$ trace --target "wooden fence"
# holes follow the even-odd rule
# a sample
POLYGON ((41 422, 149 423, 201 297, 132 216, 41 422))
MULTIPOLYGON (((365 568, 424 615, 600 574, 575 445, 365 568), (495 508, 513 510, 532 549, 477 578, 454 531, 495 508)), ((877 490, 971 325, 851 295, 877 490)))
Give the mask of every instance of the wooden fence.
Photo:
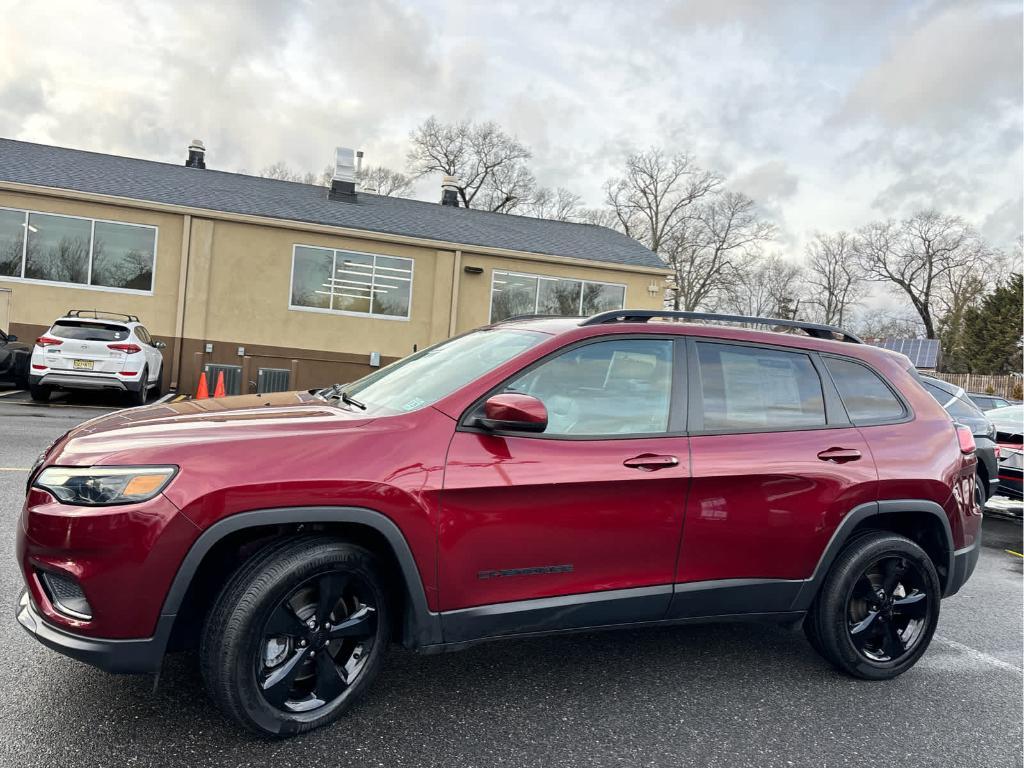
POLYGON ((1020 375, 990 375, 963 373, 945 373, 929 372, 929 374, 961 387, 969 392, 1000 395, 1012 399, 1020 399, 1022 392, 1022 379, 1020 375))

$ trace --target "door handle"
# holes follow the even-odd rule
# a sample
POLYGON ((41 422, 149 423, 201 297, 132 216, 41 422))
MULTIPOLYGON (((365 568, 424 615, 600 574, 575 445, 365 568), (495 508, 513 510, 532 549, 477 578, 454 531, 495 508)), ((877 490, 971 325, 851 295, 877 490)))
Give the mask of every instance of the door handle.
POLYGON ((677 466, 680 462, 676 456, 669 455, 641 454, 642 455, 627 459, 622 464, 627 467, 639 469, 645 471, 653 471, 669 467, 677 466))
POLYGON ((849 449, 833 447, 820 452, 816 456, 821 460, 836 463, 844 463, 859 460, 862 456, 861 452, 855 449, 849 449))

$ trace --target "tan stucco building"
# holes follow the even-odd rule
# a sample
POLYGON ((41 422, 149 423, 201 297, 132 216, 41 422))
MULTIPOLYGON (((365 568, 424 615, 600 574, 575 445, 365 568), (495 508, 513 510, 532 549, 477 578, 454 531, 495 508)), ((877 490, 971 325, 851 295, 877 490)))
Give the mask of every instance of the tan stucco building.
POLYGON ((451 335, 515 314, 588 314, 606 309, 660 307, 666 271, 656 256, 637 242, 606 228, 484 212, 365 193, 335 196, 321 187, 0 139, 0 326, 26 340, 35 338, 71 307, 137 315, 154 337, 165 342, 164 385, 192 392, 201 370, 226 370, 229 390, 244 391, 305 388, 350 380, 451 335))

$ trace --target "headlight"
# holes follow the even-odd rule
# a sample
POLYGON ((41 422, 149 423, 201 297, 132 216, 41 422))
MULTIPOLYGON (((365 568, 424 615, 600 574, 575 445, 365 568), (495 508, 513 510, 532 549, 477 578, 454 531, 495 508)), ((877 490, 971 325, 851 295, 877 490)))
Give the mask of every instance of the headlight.
POLYGON ((99 466, 75 468, 52 466, 42 470, 32 485, 49 491, 62 503, 90 506, 138 503, 153 498, 165 488, 177 471, 177 467, 172 466, 158 467, 107 467, 99 466))

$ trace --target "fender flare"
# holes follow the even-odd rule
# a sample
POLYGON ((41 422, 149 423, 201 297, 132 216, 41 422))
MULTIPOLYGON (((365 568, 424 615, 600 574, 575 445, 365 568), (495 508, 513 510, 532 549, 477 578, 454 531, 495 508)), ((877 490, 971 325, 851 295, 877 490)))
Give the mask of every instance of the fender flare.
POLYGON ((809 609, 820 589, 835 559, 851 538, 855 528, 866 519, 880 515, 904 513, 926 513, 938 518, 944 532, 943 538, 946 560, 946 579, 945 592, 951 583, 954 570, 954 553, 955 549, 949 520, 941 506, 933 501, 913 499, 889 500, 865 503, 853 508, 843 519, 834 531, 811 576, 804 583, 793 604, 791 609, 805 611, 809 609))
POLYGON ((327 522, 334 523, 352 523, 366 526, 380 533, 390 545, 400 568, 408 599, 405 620, 408 631, 407 640, 414 647, 441 643, 441 625, 439 614, 430 611, 420 575, 410 548, 402 532, 392 520, 383 514, 367 508, 347 507, 313 507, 275 508, 235 513, 211 525, 200 534, 180 564, 162 607, 157 637, 163 636, 163 645, 167 642, 171 628, 196 571, 206 555, 216 544, 230 534, 250 528, 271 525, 327 522))

